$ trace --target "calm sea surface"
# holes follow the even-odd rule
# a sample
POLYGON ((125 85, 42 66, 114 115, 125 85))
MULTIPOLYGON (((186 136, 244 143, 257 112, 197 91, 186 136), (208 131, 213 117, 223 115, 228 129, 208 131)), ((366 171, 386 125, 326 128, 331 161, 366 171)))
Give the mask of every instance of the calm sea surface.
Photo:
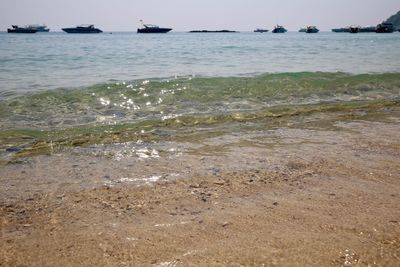
POLYGON ((142 35, 134 33, 125 33, 77 35, 53 32, 28 35, 0 33, 0 98, 22 93, 64 87, 81 87, 114 80, 129 81, 137 79, 160 78, 191 75, 212 77, 221 76, 251 75, 263 73, 297 72, 302 71, 323 72, 372 73, 400 72, 400 33, 386 34, 373 34, 322 33, 316 34, 294 33, 278 34, 266 33, 262 34, 250 33, 215 34, 177 33, 142 35))

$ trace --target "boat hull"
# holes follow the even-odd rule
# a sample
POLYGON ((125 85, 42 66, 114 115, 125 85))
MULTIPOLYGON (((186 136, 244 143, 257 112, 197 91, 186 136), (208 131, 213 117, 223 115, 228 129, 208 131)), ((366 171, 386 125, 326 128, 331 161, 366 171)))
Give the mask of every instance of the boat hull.
POLYGON ((335 28, 337 29, 332 29, 332 32, 338 33, 342 33, 346 32, 346 33, 350 32, 350 29, 348 28, 335 28))
POLYGON ((392 33, 394 32, 394 28, 393 25, 378 25, 376 29, 376 33, 392 33))
POLYGON ((354 33, 352 34, 357 33, 358 33, 360 29, 361 28, 355 27, 351 27, 350 29, 350 33, 354 33))
POLYGON ((362 33, 375 33, 376 31, 376 27, 363 27, 359 29, 359 32, 362 33))
POLYGON ((271 32, 274 33, 285 33, 288 31, 285 29, 275 29, 271 32))
POLYGON ((254 30, 254 32, 259 33, 265 33, 269 32, 269 30, 263 29, 258 29, 254 30))
POLYGON ((191 30, 193 31, 189 31, 189 33, 237 33, 237 31, 225 30, 191 30))
POLYGON ((96 28, 91 29, 87 29, 71 28, 63 28, 62 30, 67 33, 82 34, 100 33, 102 33, 102 31, 101 30, 96 28))
POLYGON ((172 30, 171 28, 140 28, 142 29, 137 29, 137 33, 166 33, 172 30))
POLYGON ((38 31, 35 29, 24 29, 18 28, 20 29, 7 29, 7 32, 10 33, 35 33, 38 31))

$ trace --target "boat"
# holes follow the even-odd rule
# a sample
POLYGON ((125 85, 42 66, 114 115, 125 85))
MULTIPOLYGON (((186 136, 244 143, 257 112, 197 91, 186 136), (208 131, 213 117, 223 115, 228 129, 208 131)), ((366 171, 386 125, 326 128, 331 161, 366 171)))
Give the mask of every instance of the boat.
POLYGON ((394 25, 391 23, 380 23, 382 24, 378 24, 376 28, 376 33, 393 33, 394 31, 394 25))
POLYGON ((172 30, 172 28, 162 28, 156 25, 148 24, 144 24, 142 20, 139 21, 143 24, 143 28, 139 28, 137 29, 137 33, 166 33, 172 30))
POLYGON ((254 32, 261 33, 265 33, 269 31, 268 29, 264 29, 258 28, 254 30, 254 32))
POLYGON ((361 33, 376 32, 376 27, 374 26, 367 26, 365 27, 361 27, 359 30, 360 34, 361 33))
POLYGON ((12 25, 12 28, 8 28, 7 31, 9 33, 36 33, 37 31, 38 30, 34 28, 24 27, 20 27, 16 25, 12 25))
POLYGON ((274 33, 284 33, 288 31, 282 26, 278 25, 276 25, 273 31, 272 29, 273 34, 274 33))
POLYGON ((237 33, 237 31, 227 30, 191 30, 193 31, 189 31, 189 33, 237 33))
POLYGON ((84 24, 76 27, 70 28, 63 28, 62 30, 67 33, 102 33, 102 30, 95 28, 93 24, 84 24))
POLYGON ((349 29, 350 33, 358 33, 361 27, 360 26, 352 25, 349 29))
POLYGON ((336 28, 332 29, 332 32, 341 33, 346 32, 350 32, 350 27, 347 27, 343 28, 336 28))
POLYGON ((315 26, 308 26, 306 29, 306 33, 318 33, 319 31, 319 29, 315 26))
POLYGON ((307 32, 307 28, 302 28, 298 31, 301 32, 306 33, 307 32))
POLYGON ((31 24, 33 25, 29 25, 26 27, 30 28, 38 30, 36 31, 39 32, 48 32, 51 30, 45 25, 31 24))

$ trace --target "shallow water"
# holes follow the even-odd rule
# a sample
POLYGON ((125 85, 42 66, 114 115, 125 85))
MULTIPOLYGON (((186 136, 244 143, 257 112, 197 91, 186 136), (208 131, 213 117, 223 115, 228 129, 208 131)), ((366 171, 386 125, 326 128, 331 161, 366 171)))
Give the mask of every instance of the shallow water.
POLYGON ((219 34, 202 34, 174 33, 163 35, 139 35, 132 33, 122 33, 91 35, 71 35, 60 33, 21 35, 0 34, 0 157, 7 157, 11 154, 24 154, 46 153, 70 146, 162 140, 177 136, 191 138, 188 131, 213 133, 220 125, 302 115, 318 112, 333 111, 350 112, 360 108, 373 109, 398 106, 400 97, 400 52, 397 48, 400 38, 400 34, 360 34, 356 35, 328 33, 312 35, 293 33, 281 35, 245 33, 219 34))

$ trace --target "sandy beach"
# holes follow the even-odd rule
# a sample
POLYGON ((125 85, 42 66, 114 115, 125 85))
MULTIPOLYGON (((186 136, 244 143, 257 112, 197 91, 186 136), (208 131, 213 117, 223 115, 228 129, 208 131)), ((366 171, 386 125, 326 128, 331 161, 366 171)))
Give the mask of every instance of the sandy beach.
POLYGON ((204 136, 196 135, 195 142, 179 141, 179 137, 170 141, 177 148, 163 150, 156 143, 136 157, 117 154, 102 154, 98 151, 122 151, 117 144, 99 148, 78 148, 52 154, 19 159, 1 167, 0 212, 0 266, 398 266, 400 259, 400 110, 396 106, 371 113, 360 110, 353 112, 353 117, 343 119, 341 114, 328 115, 314 114, 293 119, 298 123, 286 122, 278 127, 265 129, 249 126, 249 130, 204 136))

